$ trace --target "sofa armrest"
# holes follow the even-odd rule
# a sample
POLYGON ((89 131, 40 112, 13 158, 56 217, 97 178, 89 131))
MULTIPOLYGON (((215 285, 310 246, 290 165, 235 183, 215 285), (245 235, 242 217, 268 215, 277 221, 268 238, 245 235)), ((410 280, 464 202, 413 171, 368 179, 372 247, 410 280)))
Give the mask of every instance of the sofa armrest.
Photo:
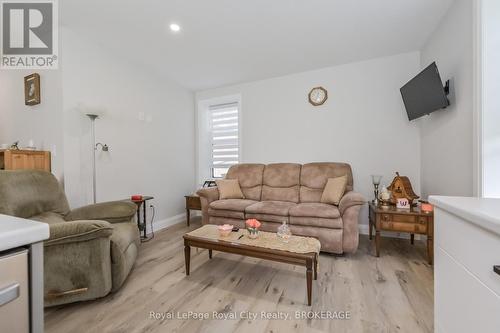
POLYGON ((359 193, 351 191, 345 194, 341 199, 339 203, 339 210, 342 216, 343 214, 344 216, 345 211, 350 207, 357 205, 363 205, 367 202, 366 201, 365 197, 359 193))
POLYGON ((50 224, 49 227, 50 235, 48 240, 44 244, 48 246, 71 243, 86 241, 102 237, 110 237, 113 232, 113 228, 111 224, 105 221, 93 220, 79 220, 77 221, 72 221, 50 224))
POLYGON ((209 223, 208 208, 210 203, 219 199, 219 192, 217 187, 210 187, 208 188, 204 188, 197 191, 196 194, 199 195, 201 204, 202 218, 202 224, 204 225, 209 223))
POLYGON ((84 220, 103 220, 111 223, 120 222, 126 222, 132 220, 137 211, 137 205, 131 201, 114 201, 110 202, 107 202, 90 205, 78 208, 71 211, 65 218, 67 221, 84 220))
POLYGON ((342 240, 343 253, 353 253, 357 250, 359 242, 359 213, 361 208, 366 202, 364 196, 356 192, 350 191, 343 196, 339 204, 339 208, 342 218, 343 225, 342 240))
POLYGON ((217 187, 211 187, 207 188, 203 188, 197 191, 196 194, 201 197, 207 199, 208 203, 219 199, 219 192, 217 187))

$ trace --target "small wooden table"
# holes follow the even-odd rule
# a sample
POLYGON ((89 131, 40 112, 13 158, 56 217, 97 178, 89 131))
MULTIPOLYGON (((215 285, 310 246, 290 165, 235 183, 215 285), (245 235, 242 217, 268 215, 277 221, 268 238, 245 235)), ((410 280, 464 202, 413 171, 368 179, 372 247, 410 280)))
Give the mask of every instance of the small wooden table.
MULTIPOLYGON (((211 259, 213 250, 223 252, 243 255, 256 258, 269 260, 296 265, 306 266, 306 276, 308 305, 311 306, 312 302, 312 281, 314 272, 314 280, 317 280, 318 256, 317 252, 300 253, 285 251, 238 243, 238 237, 233 241, 226 241, 221 239, 195 236, 188 234, 184 234, 185 255, 186 275, 190 275, 190 254, 191 246, 199 248, 204 248, 209 250, 209 259, 211 259)), ((241 229, 238 233, 244 235, 247 231, 241 229)), ((212 227, 216 227, 211 225, 206 225, 201 228, 212 227)))
POLYGON ((427 241, 427 255, 429 264, 433 264, 433 212, 428 213, 421 211, 420 207, 413 207, 410 209, 398 209, 392 205, 388 208, 383 208, 370 203, 369 206, 369 238, 372 239, 372 230, 375 229, 375 236, 376 256, 379 257, 380 253, 380 231, 405 232, 411 234, 411 244, 414 244, 414 234, 426 235, 427 241))
POLYGON ((138 228, 141 233, 142 230, 143 234, 141 237, 141 241, 146 240, 148 239, 147 234, 147 218, 146 214, 147 208, 146 202, 155 198, 151 196, 143 196, 142 199, 138 200, 130 200, 133 202, 137 205, 137 222, 138 228), (142 220, 141 222, 141 213, 140 215, 141 205, 143 209, 142 220))
POLYGON ((185 195, 186 214, 187 216, 187 226, 191 225, 190 224, 190 210, 201 210, 201 204, 200 197, 195 194, 185 195))

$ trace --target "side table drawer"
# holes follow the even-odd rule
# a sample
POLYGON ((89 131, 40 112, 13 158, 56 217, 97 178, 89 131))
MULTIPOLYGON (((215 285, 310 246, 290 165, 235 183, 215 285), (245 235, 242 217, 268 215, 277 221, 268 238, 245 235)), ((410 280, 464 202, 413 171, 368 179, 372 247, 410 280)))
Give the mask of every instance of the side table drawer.
POLYGON ((412 215, 396 214, 381 214, 381 218, 380 216, 381 221, 386 222, 393 221, 391 222, 408 223, 416 223, 421 222, 425 223, 427 221, 427 217, 420 217, 412 215))
POLYGON ((196 209, 201 210, 201 202, 199 197, 197 196, 189 196, 187 197, 186 198, 186 208, 189 209, 196 209))
POLYGON ((388 222, 382 221, 381 224, 381 228, 384 230, 396 231, 412 233, 426 234, 427 232, 427 225, 425 224, 410 223, 400 222, 388 222))

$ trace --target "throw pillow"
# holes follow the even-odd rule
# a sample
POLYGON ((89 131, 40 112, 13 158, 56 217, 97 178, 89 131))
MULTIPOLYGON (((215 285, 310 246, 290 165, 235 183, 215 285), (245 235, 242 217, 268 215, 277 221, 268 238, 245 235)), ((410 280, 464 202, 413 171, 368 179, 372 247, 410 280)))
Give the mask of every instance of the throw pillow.
POLYGON ((348 181, 347 174, 343 176, 334 178, 329 178, 322 194, 320 202, 329 204, 338 205, 346 189, 347 183, 347 179, 348 181))
POLYGON ((220 200, 227 199, 243 199, 245 198, 242 192, 239 183, 240 182, 236 179, 227 179, 223 180, 217 180, 215 181, 218 188, 219 194, 219 198, 220 200))

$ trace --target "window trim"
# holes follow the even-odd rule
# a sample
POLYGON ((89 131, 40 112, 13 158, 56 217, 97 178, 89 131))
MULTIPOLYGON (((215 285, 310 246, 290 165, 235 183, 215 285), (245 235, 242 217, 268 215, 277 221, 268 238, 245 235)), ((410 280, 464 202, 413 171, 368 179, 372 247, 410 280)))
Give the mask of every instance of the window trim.
POLYGON ((211 137, 210 120, 208 112, 211 105, 231 103, 238 103, 238 147, 239 151, 238 158, 238 163, 242 163, 244 150, 243 143, 243 114, 244 110, 241 94, 233 94, 231 95, 224 95, 216 97, 211 97, 205 98, 202 96, 197 96, 197 126, 196 130, 197 142, 197 147, 196 151, 197 157, 197 176, 198 184, 203 184, 204 181, 218 179, 213 177, 212 171, 210 165, 212 160, 211 156, 211 137))
MULTIPOLYGON (((215 177, 215 169, 219 169, 215 167, 213 155, 214 155, 214 147, 213 134, 214 130, 212 120, 213 122, 213 118, 211 112, 215 112, 217 108, 223 109, 225 107, 236 107, 237 123, 237 145, 238 153, 237 163, 239 163, 241 158, 240 141, 241 143, 240 128, 240 104, 238 100, 231 101, 222 103, 210 103, 207 108, 208 116, 207 118, 209 123, 208 127, 209 129, 210 137, 209 154, 210 152, 209 169, 209 174, 212 179, 222 179, 222 177, 215 177)), ((221 166, 220 169, 230 168, 230 166, 221 166)))

